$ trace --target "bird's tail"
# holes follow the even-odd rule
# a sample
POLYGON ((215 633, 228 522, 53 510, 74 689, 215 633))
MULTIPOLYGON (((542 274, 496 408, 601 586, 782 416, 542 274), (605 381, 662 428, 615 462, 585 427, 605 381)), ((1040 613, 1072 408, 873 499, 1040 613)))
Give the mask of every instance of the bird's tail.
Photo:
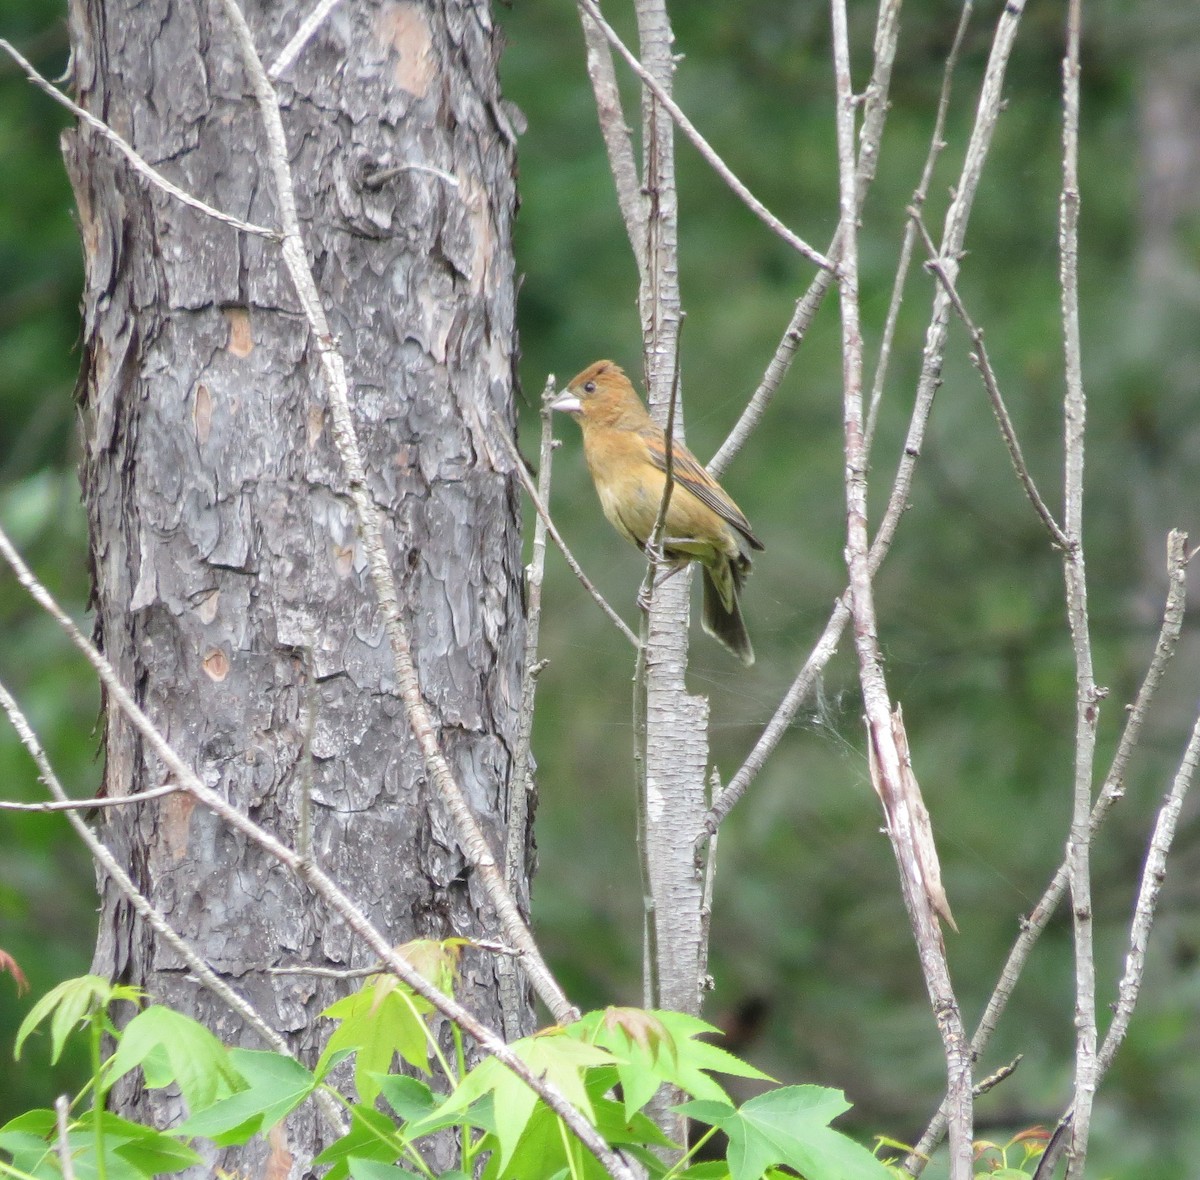
POLYGON ((750 639, 742 616, 738 597, 739 579, 731 565, 728 570, 730 576, 729 593, 724 598, 708 566, 702 566, 703 576, 703 598, 702 625, 704 630, 736 656, 747 666, 753 665, 755 657, 750 639))

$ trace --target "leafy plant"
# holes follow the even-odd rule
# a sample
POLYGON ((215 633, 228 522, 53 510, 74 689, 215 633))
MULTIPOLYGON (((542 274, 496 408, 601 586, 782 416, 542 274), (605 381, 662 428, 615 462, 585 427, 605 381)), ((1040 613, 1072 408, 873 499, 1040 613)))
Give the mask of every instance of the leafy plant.
MULTIPOLYGON (((36 1004, 20 1027, 16 1054, 43 1023, 49 1025, 52 1059, 58 1059, 69 1036, 83 1033, 92 1048, 92 1078, 70 1105, 63 1129, 54 1110, 31 1110, 0 1127, 0 1176, 39 1180, 62 1177, 67 1154, 75 1176, 132 1180, 175 1174, 201 1161, 196 1141, 232 1148, 268 1131, 322 1089, 348 1112, 349 1129, 316 1159, 328 1180, 372 1180, 417 1175, 435 1180, 426 1149, 431 1136, 455 1130, 459 1166, 440 1180, 458 1180, 482 1170, 483 1180, 546 1180, 558 1176, 588 1180, 606 1173, 543 1099, 493 1057, 468 1068, 461 1033, 451 1025, 452 1053, 443 1050, 427 1002, 394 977, 379 975, 324 1013, 337 1023, 314 1070, 280 1053, 226 1047, 197 1022, 161 1005, 150 1005, 118 1029, 110 1010, 119 1003, 141 1004, 139 993, 90 975, 61 984, 36 1004), (148 1090, 177 1086, 189 1111, 184 1123, 164 1130, 133 1123, 104 1111, 105 1098, 113 1085, 139 1067, 148 1090), (331 1072, 352 1058, 355 1098, 348 1098, 329 1081, 331 1072), (397 1059, 422 1077, 391 1072, 397 1059), (105 1060, 100 1047, 106 1033, 116 1045, 105 1060)), ((554 1087, 595 1126, 608 1144, 641 1162, 655 1180, 756 1180, 786 1166, 810 1180, 884 1180, 889 1171, 871 1153, 829 1125, 850 1107, 839 1092, 816 1086, 779 1086, 737 1106, 712 1074, 771 1079, 705 1038, 718 1030, 696 1018, 674 1012, 609 1007, 567 1026, 553 1026, 511 1044, 513 1053, 554 1087), (687 1096, 676 1109, 702 1128, 688 1151, 671 1142, 644 1109, 664 1084, 687 1096), (726 1161, 695 1163, 695 1154, 720 1130, 729 1140, 726 1161)), ((452 989, 457 945, 421 942, 400 950, 442 989, 452 989)))

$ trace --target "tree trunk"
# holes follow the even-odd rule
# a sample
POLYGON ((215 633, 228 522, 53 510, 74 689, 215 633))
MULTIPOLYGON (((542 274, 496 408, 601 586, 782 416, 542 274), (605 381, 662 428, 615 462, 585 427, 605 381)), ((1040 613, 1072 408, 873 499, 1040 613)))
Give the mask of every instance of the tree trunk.
MULTIPOLYGON (((496 934, 493 911, 462 857, 450 819, 433 796, 392 679, 392 662, 357 539, 347 486, 331 441, 318 364, 275 243, 229 229, 150 187, 104 142, 84 128, 64 137, 86 258, 81 395, 97 636, 138 700, 205 781, 293 846, 301 839, 301 798, 310 790, 312 853, 391 939, 496 934)), ((443 747, 499 856, 510 771, 523 634, 516 485, 491 466, 487 435, 513 427, 514 296, 511 223, 515 210, 514 139, 497 90, 498 39, 486 2, 439 0, 337 7, 278 83, 306 242, 349 373, 371 491, 393 527, 388 537, 426 700, 440 722, 443 747)), ((351 984, 266 972, 278 964, 361 967, 372 957, 296 880, 182 794, 104 813, 103 834, 157 907, 311 1064, 328 1030, 318 1014, 351 984)), ((153 0, 72 0, 71 25, 78 99, 185 189, 238 218, 273 226, 275 205, 259 115, 221 6, 153 0)), ((104 887, 95 968, 204 1021, 227 1043, 257 1044, 109 887, 104 887)), ((303 1176, 325 1133, 307 1107, 270 1140, 218 1162, 245 1176, 303 1176)), ((163 771, 118 713, 105 710, 105 793, 122 797, 162 783, 163 771)), ((260 54, 268 64, 294 32, 308 5, 246 4, 260 54)), ((460 997, 494 1027, 502 1023, 494 960, 467 952, 460 997)), ((170 1122, 182 1113, 177 1098, 123 1092, 122 1113, 170 1122)))

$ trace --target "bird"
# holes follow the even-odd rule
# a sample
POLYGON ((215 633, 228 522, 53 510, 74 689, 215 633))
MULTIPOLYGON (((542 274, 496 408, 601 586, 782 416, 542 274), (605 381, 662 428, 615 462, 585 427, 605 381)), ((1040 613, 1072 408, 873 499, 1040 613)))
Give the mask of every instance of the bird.
MULTIPOLYGON (((548 404, 576 419, 581 427, 586 461, 604 513, 619 534, 645 552, 657 523, 666 483, 667 451, 664 432, 653 420, 622 368, 611 360, 599 360, 583 370, 548 404)), ((672 488, 662 535, 662 556, 680 570, 691 560, 701 564, 703 575, 702 628, 748 666, 754 663, 754 653, 738 601, 744 580, 751 569, 753 552, 765 549, 740 509, 683 444, 675 440, 671 447, 672 488)))

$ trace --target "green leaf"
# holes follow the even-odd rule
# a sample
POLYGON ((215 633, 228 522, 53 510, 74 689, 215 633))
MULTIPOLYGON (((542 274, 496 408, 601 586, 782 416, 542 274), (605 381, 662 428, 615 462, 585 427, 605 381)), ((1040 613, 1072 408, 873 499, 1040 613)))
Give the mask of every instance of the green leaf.
MULTIPOLYGON (((493 1150, 482 1180, 549 1180, 572 1173, 580 1180, 600 1180, 607 1175, 603 1170, 595 1171, 596 1162, 589 1151, 581 1146, 569 1130, 564 1138, 559 1118, 545 1105, 537 1105, 509 1156, 503 1159, 500 1151, 493 1150), (571 1145, 573 1157, 569 1162, 566 1152, 566 1143, 571 1145)), ((485 1139, 484 1148, 495 1146, 485 1139)))
POLYGON ((162 1088, 174 1082, 178 1084, 190 1111, 202 1110, 245 1085, 230 1062, 229 1053, 217 1038, 197 1021, 163 1006, 155 1005, 138 1014, 124 1029, 116 1052, 106 1065, 105 1082, 108 1087, 137 1066, 143 1066, 148 1088, 162 1088))
POLYGON ((322 1014, 342 1022, 329 1038, 317 1066, 316 1074, 324 1076, 335 1053, 356 1050, 354 1077, 360 1100, 367 1105, 373 1103, 380 1092, 377 1076, 389 1074, 394 1054, 429 1074, 429 1046, 424 1014, 431 1010, 429 1005, 393 976, 377 976, 358 992, 337 1001, 322 1014))
POLYGON ((603 1098, 593 1100, 596 1127, 606 1142, 612 1146, 637 1145, 650 1145, 671 1148, 678 1146, 664 1134, 660 1128, 643 1113, 635 1112, 632 1116, 628 1116, 621 1102, 603 1098))
MULTIPOLYGON (((106 1141, 115 1135, 125 1140, 116 1146, 115 1153, 129 1165, 150 1176, 165 1175, 182 1171, 203 1162, 202 1157, 176 1137, 175 1133, 168 1134, 106 1113, 103 1119, 106 1141)), ((79 1124, 81 1130, 89 1130, 90 1117, 79 1124)))
POLYGON ((674 1085, 697 1098, 726 1103, 729 1099, 721 1086, 708 1075, 710 1071, 767 1081, 775 1080, 716 1045, 696 1039, 702 1035, 720 1031, 701 1019, 678 1012, 611 1009, 587 1014, 567 1030, 572 1034, 609 1049, 617 1060, 627 1116, 641 1110, 663 1084, 674 1085))
POLYGON ((715 1161, 705 1161, 691 1166, 678 1175, 676 1180, 726 1180, 730 1175, 727 1163, 719 1160, 715 1161))
MULTIPOLYGON (((578 1142, 573 1132, 563 1127, 558 1116, 542 1103, 538 1102, 510 1156, 502 1160, 498 1136, 491 1136, 495 1143, 484 1142, 483 1149, 493 1148, 493 1154, 485 1173, 485 1180, 548 1180, 566 1174, 585 1180, 604 1180, 608 1174, 588 1149, 578 1142), (568 1160, 568 1144, 572 1156, 568 1160)), ((649 1143, 667 1147, 676 1147, 652 1121, 642 1114, 635 1115, 631 1124, 625 1121, 622 1104, 593 1092, 591 1096, 598 1129, 606 1142, 636 1155, 654 1169, 653 1174, 661 1176, 667 1170, 658 1159, 648 1153, 640 1154, 642 1146, 649 1143)), ((588 1082, 589 1091, 595 1091, 590 1076, 588 1082)))
MULTIPOLYGON (((108 1178, 119 1177, 123 1180, 152 1180, 156 1177, 180 1172, 201 1162, 201 1157, 172 1136, 103 1111, 104 1153, 104 1171, 108 1178)), ((92 1115, 74 1121, 68 1131, 67 1143, 76 1180, 94 1180, 101 1175, 96 1135, 92 1115)), ((34 1176, 61 1177, 60 1165, 55 1161, 48 1172, 44 1163, 29 1169, 34 1176)), ((57 1154, 48 1143, 42 1143, 43 1155, 48 1158, 57 1154)), ((56 1139, 56 1128, 47 1130, 47 1139, 56 1139)))
POLYGON ((617 1070, 615 1066, 593 1067, 587 1075, 586 1086, 593 1108, 595 1125, 607 1143, 614 1146, 651 1146, 673 1148, 680 1146, 670 1140, 654 1122, 642 1113, 627 1114, 622 1102, 606 1097, 617 1081, 617 1070))
POLYGON ((245 1143, 255 1132, 266 1132, 304 1102, 317 1087, 313 1075, 294 1059, 273 1052, 235 1048, 229 1051, 230 1062, 247 1087, 195 1112, 175 1130, 180 1135, 209 1137, 223 1146, 245 1143))
POLYGON ((56 1132, 56 1113, 51 1109, 36 1109, 21 1114, 0 1127, 0 1149, 9 1154, 13 1166, 32 1174, 51 1152, 49 1141, 56 1132))
POLYGON ((349 1165, 351 1158, 394 1164, 403 1150, 396 1140, 395 1128, 388 1116, 367 1106, 356 1105, 351 1108, 351 1128, 348 1134, 331 1144, 313 1161, 314 1165, 331 1166, 324 1180, 346 1180, 350 1176, 349 1165))
POLYGON ((348 1162, 350 1176, 355 1180, 396 1180, 400 1177, 410 1177, 418 1174, 394 1165, 384 1163, 374 1160, 352 1157, 348 1162))
POLYGON ((850 1108, 840 1092, 816 1086, 792 1086, 775 1089, 750 1100, 739 1109, 722 1102, 691 1101, 676 1108, 679 1112, 724 1130, 729 1139, 728 1164, 733 1180, 758 1180, 770 1165, 784 1165, 800 1171, 809 1180, 886 1180, 889 1174, 880 1161, 862 1146, 827 1125, 830 1121, 850 1108))
MULTIPOLYGON (((602 1048, 580 1041, 558 1026, 512 1043, 509 1049, 528 1066, 531 1072, 553 1084, 590 1121, 594 1120, 592 1104, 585 1085, 585 1075, 588 1068, 612 1064, 613 1056, 602 1048)), ((494 1058, 486 1058, 467 1075, 442 1106, 445 1113, 465 1108, 486 1094, 492 1093, 500 1154, 499 1167, 503 1169, 516 1146, 538 1102, 538 1097, 529 1086, 494 1058)))
POLYGON ((439 1099, 433 1093, 429 1085, 418 1079, 400 1075, 376 1075, 382 1094, 397 1116, 405 1122, 414 1122, 429 1116, 439 1107, 439 1099))
POLYGON ((330 1052, 323 1052, 314 1075, 317 1082, 323 1082, 334 1069, 352 1056, 356 1050, 352 1048, 345 1048, 330 1052))
POLYGON ((136 989, 113 985, 102 977, 90 974, 62 982, 39 1000, 21 1023, 14 1043, 14 1058, 19 1059, 24 1042, 30 1034, 47 1016, 51 1015, 52 1064, 58 1061, 69 1033, 95 1011, 106 1008, 113 1001, 126 999, 135 1000, 140 994, 136 989))
MULTIPOLYGON (((488 1093, 464 1109, 447 1109, 445 1105, 436 1105, 425 1117, 405 1124, 401 1133, 406 1141, 413 1142, 444 1128, 464 1124, 481 1129, 493 1135, 497 1133, 497 1121, 495 1116, 493 1096, 488 1093)), ((448 1095, 433 1095, 435 1099, 448 1103, 448 1095)))

